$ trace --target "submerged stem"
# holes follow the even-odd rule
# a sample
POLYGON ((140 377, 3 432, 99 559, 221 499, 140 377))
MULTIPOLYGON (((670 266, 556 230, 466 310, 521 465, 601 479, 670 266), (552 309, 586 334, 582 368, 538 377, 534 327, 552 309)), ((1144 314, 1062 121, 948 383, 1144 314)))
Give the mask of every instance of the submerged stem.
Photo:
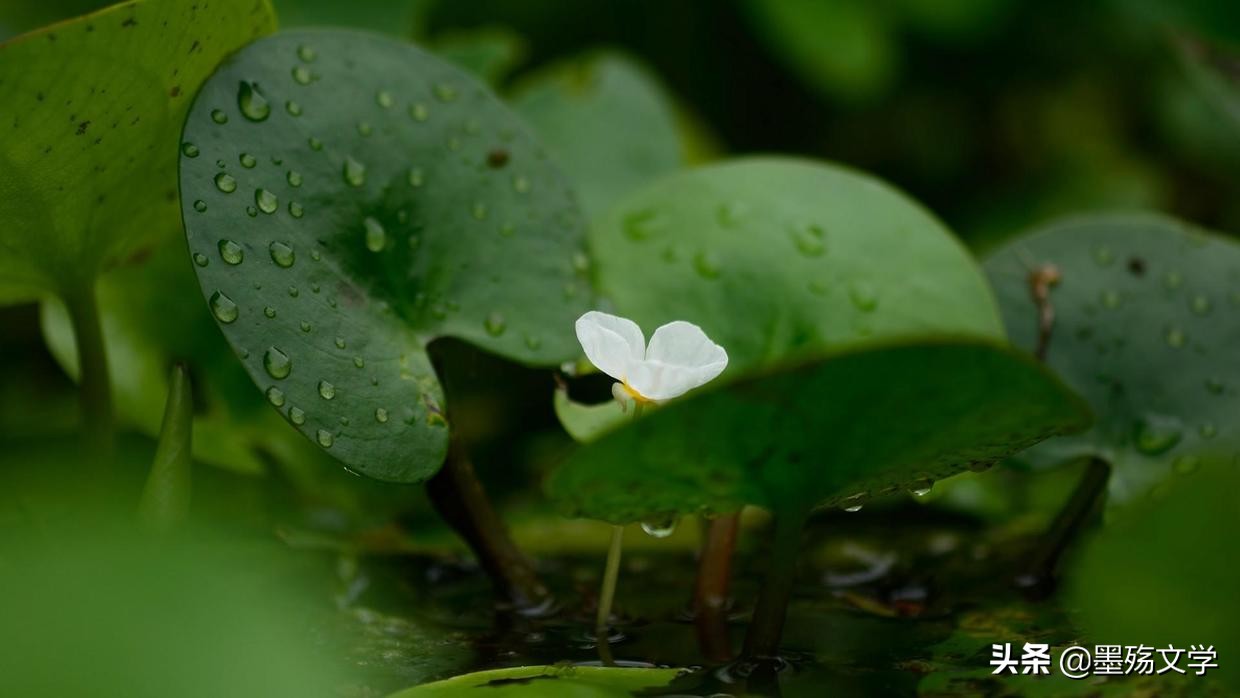
POLYGON ((767 575, 760 592, 751 623, 745 638, 743 654, 746 659, 753 660, 772 659, 777 657, 789 603, 795 582, 802 530, 807 514, 803 511, 776 516, 767 575))
POLYGON ((1110 464, 1101 458, 1095 456, 1089 458, 1085 471, 1072 494, 1041 539, 1025 570, 1017 579, 1017 583, 1034 596, 1045 596, 1051 591, 1059 561, 1069 546, 1095 511, 1106 489, 1111 470, 1110 464))
POLYGON ((610 656, 608 634, 608 627, 616 589, 622 553, 622 548, 624 529, 621 525, 613 526, 598 602, 595 629, 601 656, 605 665, 615 665, 610 656), (603 648, 608 648, 605 654, 603 648))
POLYGON ((699 644, 704 656, 711 661, 725 662, 731 659, 731 647, 727 626, 727 609, 729 598, 731 565, 738 531, 740 514, 738 512, 717 517, 708 522, 695 582, 693 603, 694 617, 699 644))
POLYGON ((157 448, 139 505, 139 516, 147 524, 156 529, 169 529, 188 515, 191 496, 192 430, 193 407, 191 386, 185 366, 178 363, 173 367, 169 382, 169 389, 157 448))
POLYGON ((448 457, 440 471, 426 483, 432 504, 443 518, 465 540, 492 581, 498 597, 520 611, 530 611, 545 607, 550 600, 550 593, 540 580, 531 563, 518 549, 479 481, 463 444, 455 436, 450 442, 448 457))
POLYGON ((76 291, 65 295, 64 299, 71 323, 79 365, 79 396, 83 435, 86 446, 105 460, 110 457, 113 445, 112 421, 113 413, 110 382, 105 347, 99 315, 94 283, 89 281, 76 291))

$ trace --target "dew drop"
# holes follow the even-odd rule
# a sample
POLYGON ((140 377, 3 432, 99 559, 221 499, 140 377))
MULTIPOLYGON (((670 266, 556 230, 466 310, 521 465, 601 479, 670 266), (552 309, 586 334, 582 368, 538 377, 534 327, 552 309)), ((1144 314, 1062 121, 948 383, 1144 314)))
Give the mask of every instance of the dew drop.
POLYGON ((357 125, 357 130, 358 134, 364 137, 369 137, 373 132, 373 127, 367 122, 359 122, 357 125))
POLYGON ((1186 342, 1186 337, 1184 331, 1177 327, 1171 327, 1166 330, 1165 335, 1165 340, 1170 347, 1177 349, 1182 348, 1186 342))
POLYGON ((1108 266, 1114 262, 1114 253, 1106 246, 1094 247, 1093 254, 1093 260, 1100 266, 1108 266))
POLYGON ((1182 285, 1183 281, 1183 277, 1181 273, 1173 270, 1164 274, 1163 279, 1163 285, 1167 290, 1172 291, 1179 289, 1182 285))
POLYGON ((1225 386, 1223 382, 1216 378, 1210 378, 1205 381, 1205 386, 1208 392, 1213 395, 1221 395, 1224 391, 1225 386))
POLYGON ((221 291, 215 291, 209 299, 209 306, 213 314, 219 322, 226 324, 230 324, 238 318, 239 312, 238 306, 234 301, 221 291))
POLYGON ((488 215, 488 208, 484 203, 476 202, 471 206, 471 215, 477 220, 485 220, 488 215))
POLYGON ((260 188, 255 191, 255 203, 259 210, 266 214, 273 214, 278 208, 278 199, 276 195, 268 190, 260 188))
POLYGON ((286 112, 291 116, 297 117, 303 114, 303 110, 300 104, 293 100, 288 100, 285 104, 286 112))
POLYGON ((625 236, 634 241, 642 241, 650 238, 664 223, 657 211, 647 209, 633 212, 626 214, 622 221, 622 228, 625 236))
POLYGON ((213 109, 210 115, 213 122, 220 125, 228 123, 228 117, 226 113, 219 109, 213 109))
POLYGON ((256 166, 258 160, 253 155, 246 153, 242 153, 239 158, 239 163, 245 168, 250 169, 256 166))
POLYGON ((204 267, 208 265, 209 261, 208 257, 201 253, 194 253, 192 257, 195 264, 200 267, 204 267))
POLYGON ((537 350, 542 346, 542 341, 540 338, 533 336, 526 336, 524 339, 525 346, 531 350, 537 350))
POLYGON ((288 206, 289 214, 294 218, 301 219, 304 215, 304 208, 299 202, 290 202, 288 206))
POLYGON ((1104 308, 1115 309, 1121 304, 1121 296, 1119 292, 1114 290, 1104 290, 1100 295, 1100 301, 1104 308))
POLYGON ((365 182, 365 166, 351 156, 347 156, 343 166, 343 174, 344 180, 349 186, 356 187, 361 187, 365 182))
POLYGON ((809 257, 819 257, 825 252, 825 230, 817 224, 807 224, 792 228, 792 237, 796 248, 803 255, 809 257))
POLYGON ((1180 421, 1173 417, 1154 414, 1150 414, 1138 422, 1135 429, 1134 444, 1137 450, 1143 454, 1152 456, 1164 453, 1178 444, 1182 437, 1183 429, 1180 421))
POLYGON ((1198 431, 1201 437, 1209 439, 1215 437, 1217 434, 1217 426, 1212 422, 1206 422, 1201 424, 1198 431))
POLYGON ((258 213, 258 209, 254 206, 246 206, 246 212, 249 217, 256 217, 258 213))
POLYGON ((854 307, 863 312, 871 312, 875 310, 878 304, 877 294, 872 286, 863 282, 857 282, 850 285, 849 292, 849 297, 854 307))
POLYGON ((207 205, 204 201, 200 200, 196 200, 193 205, 194 210, 200 213, 207 211, 207 205))
POLYGON ((365 244, 368 250, 372 252, 381 252, 386 245, 387 239, 385 229, 379 221, 372 217, 366 217, 363 222, 365 234, 365 244))
POLYGON ((277 312, 274 308, 270 306, 266 306, 264 309, 264 314, 267 318, 271 319, 276 318, 277 312))
POLYGON ((289 413, 290 420, 296 425, 302 425, 305 421, 305 414, 303 410, 297 407, 291 407, 289 413))
POLYGON ((700 251, 694 256, 693 263, 694 268, 698 275, 706 279, 717 279, 721 273, 720 262, 717 255, 710 251, 700 251))
POLYGON ((311 323, 303 320, 298 324, 302 332, 307 333, 311 332, 313 328, 311 323))
POLYGON ((323 142, 316 137, 309 137, 307 142, 312 151, 321 151, 323 148, 323 142))
POLYGON ((333 400, 336 394, 334 384, 324 380, 318 383, 318 392, 321 398, 328 400, 333 400))
POLYGON ((494 337, 498 337, 504 333, 507 327, 505 318, 500 312, 491 312, 487 317, 484 323, 485 329, 488 334, 494 337))
POLYGON ((297 66, 292 69, 291 73, 294 80, 301 85, 307 85, 312 81, 313 76, 310 70, 303 66, 297 66))
POLYGON ((227 264, 234 265, 240 264, 243 260, 244 256, 243 250, 240 245, 230 240, 221 240, 218 244, 219 255, 227 264))
POLYGON ((380 407, 375 410, 375 418, 378 423, 387 423, 389 419, 388 411, 384 408, 380 407))
POLYGON ((1190 303, 1190 307, 1193 313, 1200 316, 1204 316, 1210 313, 1212 306, 1210 299, 1206 296, 1201 294, 1196 294, 1192 299, 1190 303))
POLYGON ((862 504, 858 504, 842 508, 845 512, 854 513, 858 512, 862 510, 863 506, 862 504))
POLYGON ((440 102, 447 103, 454 101, 457 97, 457 91, 455 87, 446 83, 438 83, 433 88, 434 95, 440 102))
POLYGON ((379 91, 376 95, 376 103, 381 107, 386 109, 392 107, 394 102, 393 97, 388 91, 379 91))
POLYGON ((297 54, 299 59, 305 62, 313 62, 317 57, 316 51, 311 47, 307 45, 300 45, 297 49, 297 54))
POLYGON ((343 349, 346 348, 347 344, 344 338, 337 336, 334 341, 335 346, 339 349, 343 349))
POLYGON ((237 183, 234 177, 226 173, 221 172, 216 175, 214 179, 215 184, 218 190, 224 193, 231 193, 235 191, 237 187, 237 183))
POLYGON ((531 185, 529 179, 524 176, 518 175, 513 177, 512 184, 515 191, 522 194, 530 192, 531 185))
POLYGON ((290 375, 292 364, 290 357, 278 348, 273 345, 266 350, 263 360, 263 365, 267 373, 273 378, 278 380, 286 378, 290 375))
POLYGON ((1175 458, 1171 464, 1176 473, 1183 475, 1188 475, 1197 471, 1200 466, 1201 462, 1200 458, 1194 455, 1188 454, 1184 454, 1175 458))
POLYGON ((425 122, 429 117, 429 108, 424 103, 416 103, 409 108, 410 117, 419 122, 425 122))
POLYGON ((933 481, 928 479, 923 479, 914 483, 910 490, 913 495, 919 497, 923 497, 927 495, 931 492, 933 485, 933 481))
POLYGON ((333 445, 334 441, 333 435, 328 431, 324 429, 319 429, 316 436, 319 445, 325 448, 329 448, 333 445))
POLYGON ((268 400, 274 407, 282 407, 285 403, 285 395, 283 391, 275 386, 272 386, 267 389, 266 394, 268 400))
POLYGON ((239 84, 238 91, 238 106, 242 114, 250 121, 259 122, 266 120, 270 114, 270 105, 256 84, 244 81, 239 84))
POLYGON ((661 539, 671 536, 674 532, 677 526, 678 520, 674 515, 671 515, 647 521, 642 521, 640 525, 642 530, 648 535, 654 538, 661 539))
POLYGON ((741 202, 731 202, 720 204, 716 209, 716 220, 721 227, 728 228, 733 228, 737 227, 748 213, 749 207, 745 204, 741 202))
POLYGON ((182 146, 182 151, 183 155, 189 158, 195 158, 199 156, 200 152, 199 148, 193 143, 186 142, 182 146))
POLYGON ((410 169, 408 176, 408 182, 411 187, 416 188, 423 186, 424 182, 424 174, 421 168, 415 167, 410 169))
POLYGON ((300 187, 303 182, 303 177, 298 171, 289 170, 286 178, 289 185, 293 187, 300 187))
POLYGON ((355 367, 360 369, 365 367, 365 363, 364 359, 360 356, 355 356, 353 359, 353 363, 355 367))
POLYGON ((288 291, 288 296, 295 298, 299 296, 299 291, 298 287, 294 286, 289 286, 288 291))

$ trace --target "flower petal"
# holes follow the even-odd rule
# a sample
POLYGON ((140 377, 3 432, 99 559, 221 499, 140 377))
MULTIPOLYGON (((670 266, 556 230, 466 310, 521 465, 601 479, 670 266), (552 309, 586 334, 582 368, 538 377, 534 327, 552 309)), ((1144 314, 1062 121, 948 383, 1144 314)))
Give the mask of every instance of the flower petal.
POLYGON ((588 311, 576 321, 576 334, 588 359, 600 370, 618 380, 625 381, 628 367, 632 363, 642 360, 645 352, 645 339, 641 330, 632 320, 596 311, 588 311))
POLYGON ((727 366, 728 356, 723 348, 708 338, 701 328, 689 322, 676 321, 662 326, 656 330, 645 353, 645 360, 629 369, 629 385, 643 396, 653 400, 667 400, 700 386, 717 377, 727 366))

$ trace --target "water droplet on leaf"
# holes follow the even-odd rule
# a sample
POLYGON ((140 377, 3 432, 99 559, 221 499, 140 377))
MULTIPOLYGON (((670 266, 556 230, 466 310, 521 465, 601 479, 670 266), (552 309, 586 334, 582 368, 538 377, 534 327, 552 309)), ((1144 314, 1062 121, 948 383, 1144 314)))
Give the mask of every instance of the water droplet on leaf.
POLYGON ((209 299, 209 306, 213 314, 219 322, 226 324, 230 324, 238 318, 239 312, 238 306, 227 295, 220 291, 215 291, 209 299))
POLYGON ((263 360, 263 365, 267 373, 273 378, 278 380, 286 378, 290 375, 292 363, 290 357, 277 347, 271 346, 266 350, 263 360))
POLYGON ((240 245, 230 240, 221 240, 218 244, 219 255, 227 264, 234 265, 240 264, 243 260, 244 256, 243 250, 240 245))

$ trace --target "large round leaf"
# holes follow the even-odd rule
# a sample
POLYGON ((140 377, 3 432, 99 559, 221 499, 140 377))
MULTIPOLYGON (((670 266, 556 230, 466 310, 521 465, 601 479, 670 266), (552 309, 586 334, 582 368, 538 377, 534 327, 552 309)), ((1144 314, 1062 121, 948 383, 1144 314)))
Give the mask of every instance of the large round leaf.
POLYGON ((416 481, 431 476, 443 461, 447 439, 443 394, 424 347, 436 337, 454 336, 521 363, 554 364, 576 354, 571 322, 588 306, 587 260, 580 218, 565 182, 515 116, 472 77, 412 46, 365 33, 289 32, 251 44, 213 76, 198 97, 185 128, 181 185, 187 237, 202 289, 223 331, 256 383, 297 428, 351 468, 386 481, 416 481))
POLYGON ((753 158, 672 175, 624 200, 590 230, 597 288, 619 313, 637 321, 648 332, 672 319, 694 321, 730 353, 729 375, 812 348, 834 348, 901 336, 936 334, 1003 337, 998 313, 982 273, 967 252, 941 224, 916 203, 876 179, 835 166, 788 158, 753 158))
POLYGON ((162 233, 171 234, 177 224, 175 164, 178 131, 195 90, 225 55, 274 27, 274 18, 265 0, 215 0, 206 4, 167 0, 139 0, 50 27, 0 45, 0 120, 5 132, 0 151, 0 302, 28 298, 50 292, 68 296, 86 290, 100 271, 122 260, 145 241, 162 233))
POLYGON ((1240 327, 1240 245, 1167 218, 1145 215, 1080 218, 1057 223, 1016 239, 989 258, 984 266, 993 281, 1013 343, 1033 350, 1037 343, 1040 320, 1028 286, 1031 272, 1048 264, 1057 267, 1062 280, 1049 293, 1055 316, 1046 362, 1089 401, 1099 418, 1095 428, 1081 435, 1049 441, 1021 458, 1037 465, 1054 465, 1077 455, 1099 455, 1112 463, 1111 493, 1116 502, 1140 494, 1176 470, 1192 470, 1199 451, 1240 453, 1240 327))
POLYGON ((651 70, 620 53, 599 53, 552 65, 523 78, 511 97, 514 107, 546 141, 551 154, 560 162, 579 187, 584 209, 591 216, 600 215, 624 196, 660 176, 680 168, 685 163, 673 103, 651 70))
POLYGON ((927 487, 935 480, 992 463, 1053 434, 1081 428, 1088 423, 1088 409, 1045 370, 1019 353, 988 341, 944 340, 879 346, 830 354, 820 359, 689 396, 591 442, 569 458, 548 482, 548 491, 569 513, 619 523, 699 510, 728 511, 749 503, 777 511, 801 511, 816 504, 856 506, 872 495, 927 487))
POLYGON ((474 694, 498 698, 618 698, 632 695, 644 689, 653 689, 666 686, 678 675, 679 670, 662 668, 626 668, 579 666, 525 666, 477 672, 415 687, 393 695, 389 698, 428 698, 434 696, 457 696, 474 694))

